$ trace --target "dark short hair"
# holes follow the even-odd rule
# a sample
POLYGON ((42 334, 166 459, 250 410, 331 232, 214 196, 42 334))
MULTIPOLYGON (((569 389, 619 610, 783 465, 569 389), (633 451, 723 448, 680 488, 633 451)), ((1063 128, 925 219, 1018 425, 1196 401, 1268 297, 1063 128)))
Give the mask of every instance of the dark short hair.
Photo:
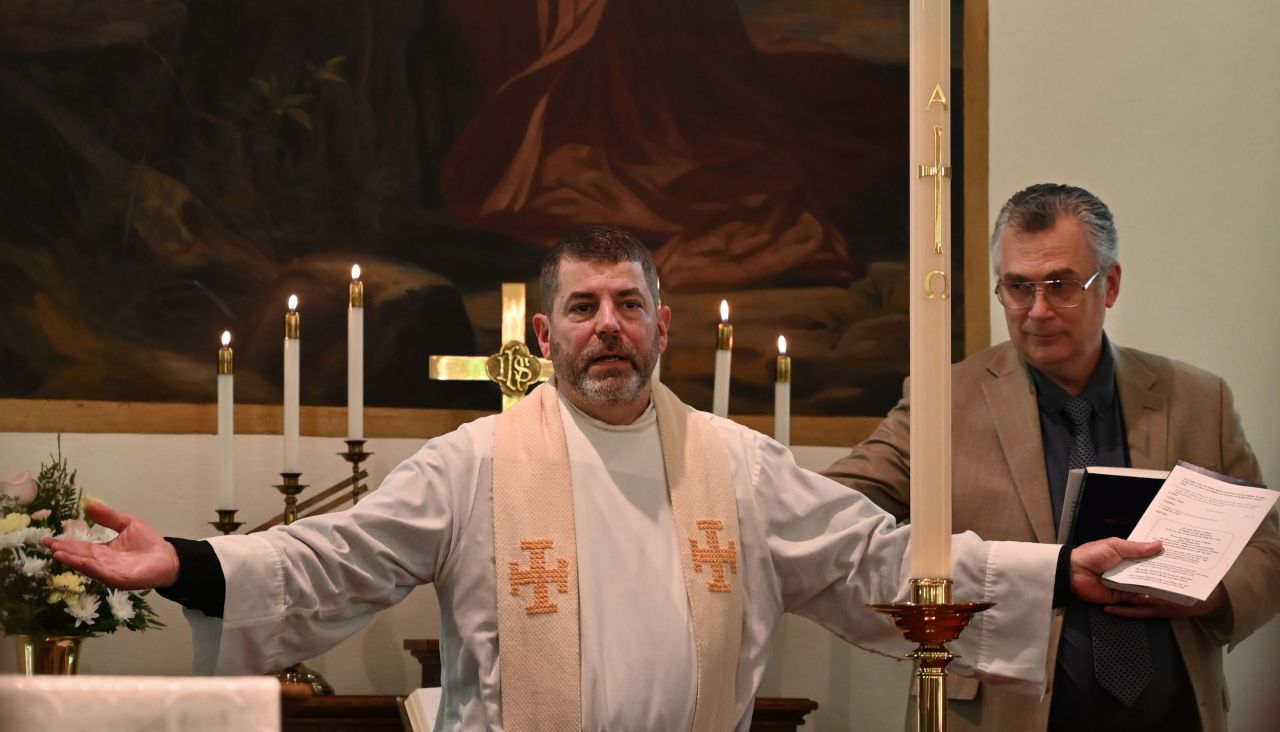
POLYGON ((540 280, 541 309, 545 313, 550 313, 558 290, 558 278, 560 262, 566 258, 581 261, 611 264, 622 262, 634 262, 639 263, 654 304, 658 302, 658 277, 655 264, 647 248, 632 234, 620 228, 604 225, 593 225, 575 231, 555 245, 545 258, 541 267, 540 280))
POLYGON ((1053 228, 1060 216, 1065 214, 1075 217, 1083 228, 1100 270, 1105 272, 1116 263, 1118 256, 1117 234, 1113 215, 1107 205, 1096 196, 1083 188, 1063 184, 1041 183, 1030 186, 1015 194, 1003 206, 994 225, 990 244, 992 265, 997 274, 1002 260, 1002 237, 1006 229, 1030 235, 1053 228))

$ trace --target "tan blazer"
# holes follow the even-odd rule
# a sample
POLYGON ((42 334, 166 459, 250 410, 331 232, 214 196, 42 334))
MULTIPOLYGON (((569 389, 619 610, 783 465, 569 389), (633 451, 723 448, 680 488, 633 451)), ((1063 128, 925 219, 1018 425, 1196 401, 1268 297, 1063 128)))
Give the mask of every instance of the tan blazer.
MULTIPOLYGON (((982 351, 953 367, 953 526, 955 531, 972 530, 985 539, 1056 542, 1035 391, 1029 372, 1009 342, 982 351)), ((1242 432, 1229 388, 1221 378, 1186 364, 1132 349, 1116 347, 1115 354, 1117 384, 1133 467, 1169 470, 1180 459, 1250 481, 1261 482, 1260 468, 1242 432)), ((1222 645, 1235 645, 1265 623, 1280 609, 1280 525, 1273 511, 1224 579, 1231 610, 1220 617, 1173 621, 1172 626, 1194 690, 1204 731, 1225 731, 1228 702, 1222 667, 1222 645)), ((909 404, 905 396, 870 437, 826 471, 830 477, 860 491, 899 518, 906 516, 909 498, 909 404)), ((1041 701, 993 686, 950 677, 949 694, 970 699, 951 701, 949 723, 951 730, 1046 730, 1050 696, 1041 701)), ((1062 616, 1057 612, 1048 663, 1050 690, 1062 616)))

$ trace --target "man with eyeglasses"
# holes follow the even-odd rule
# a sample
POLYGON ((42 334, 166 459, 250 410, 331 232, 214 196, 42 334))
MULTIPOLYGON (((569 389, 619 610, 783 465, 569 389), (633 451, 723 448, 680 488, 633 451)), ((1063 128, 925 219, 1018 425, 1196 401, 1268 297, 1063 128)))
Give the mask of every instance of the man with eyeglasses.
MULTIPOLYGON (((1088 191, 1068 185, 1037 184, 1015 194, 1001 209, 991 238, 991 258, 998 283, 994 293, 1005 311, 1010 340, 976 354, 953 366, 953 528, 974 531, 985 539, 1055 542, 1068 468, 1092 465, 1169 469, 1181 459, 1256 483, 1262 480, 1259 465, 1243 433, 1229 387, 1219 377, 1183 363, 1110 343, 1103 329, 1105 315, 1119 297, 1121 276, 1114 219, 1106 204, 1088 191)), ((1050 648, 1050 693, 1042 700, 956 677, 950 684, 950 729, 1140 732, 1144 730, 1225 730, 1227 700, 1221 646, 1233 646, 1270 620, 1280 608, 1280 528, 1273 512, 1209 599, 1187 608, 1151 598, 1134 605, 1099 606, 1072 601, 1058 618, 1050 648)), ((870 438, 825 471, 828 476, 862 492, 901 519, 909 514, 909 399, 905 395, 870 438)))

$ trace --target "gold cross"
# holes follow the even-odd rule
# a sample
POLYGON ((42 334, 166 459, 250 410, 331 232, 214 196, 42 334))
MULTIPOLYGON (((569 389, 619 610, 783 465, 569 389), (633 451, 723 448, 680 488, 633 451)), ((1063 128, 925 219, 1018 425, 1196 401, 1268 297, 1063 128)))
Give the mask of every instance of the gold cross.
POLYGON ((933 129, 934 137, 934 161, 932 166, 918 165, 918 178, 934 177, 934 249, 932 253, 939 254, 943 253, 942 242, 942 179, 951 177, 951 167, 942 164, 942 145, 943 127, 935 125, 933 129))
POLYGON ((439 380, 487 380, 498 384, 503 395, 503 410, 510 408, 525 395, 530 385, 550 379, 554 372, 551 361, 534 356, 524 341, 525 325, 525 285, 521 283, 502 283, 502 319, 500 337, 503 344, 499 352, 489 356, 430 356, 429 361, 429 378, 439 380))
POLYGON ((724 566, 727 565, 733 574, 737 575, 736 554, 736 545, 733 539, 729 541, 727 547, 720 546, 717 532, 724 528, 721 520, 704 519, 697 521, 697 527, 705 533, 708 545, 706 549, 700 548, 696 539, 688 539, 692 549, 693 568, 695 572, 701 573, 703 562, 712 566, 712 579, 708 585, 709 591, 720 593, 731 592, 731 586, 726 580, 724 566))
POLYGON ((567 593, 569 578, 568 574, 569 562, 563 558, 556 559, 557 565, 554 569, 546 566, 546 551, 553 547, 554 540, 550 539, 521 540, 521 550, 530 552, 530 566, 529 570, 521 569, 518 561, 509 561, 511 594, 519 597, 523 585, 533 585, 533 604, 526 606, 526 615, 553 613, 558 611, 558 605, 549 600, 549 585, 555 584, 561 594, 567 593))

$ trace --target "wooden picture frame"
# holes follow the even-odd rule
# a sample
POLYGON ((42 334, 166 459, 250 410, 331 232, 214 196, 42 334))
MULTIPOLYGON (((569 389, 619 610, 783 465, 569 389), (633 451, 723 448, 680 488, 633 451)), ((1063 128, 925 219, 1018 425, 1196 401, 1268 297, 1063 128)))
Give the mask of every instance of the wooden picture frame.
MULTIPOLYGON (((965 161, 961 176, 964 194, 963 229, 964 287, 972 296, 964 298, 964 350, 967 355, 986 347, 990 341, 988 281, 988 10, 986 0, 965 2, 962 22, 965 81, 963 100, 965 161)), ((0 432, 134 433, 139 434, 211 434, 216 430, 214 404, 116 402, 28 399, 0 399, 0 432)), ((370 438, 410 437, 423 439, 444 433, 487 412, 473 410, 376 408, 366 408, 366 436, 370 438)), ((792 428, 792 443, 800 445, 850 446, 866 438, 881 419, 877 417, 795 417, 792 428)), ((279 434, 280 406, 241 404, 236 406, 236 427, 239 434, 279 434)), ((342 437, 345 433, 345 409, 341 407, 302 407, 302 434, 323 437, 342 437)), ((734 416, 739 422, 764 432, 772 431, 771 416, 734 416)))

